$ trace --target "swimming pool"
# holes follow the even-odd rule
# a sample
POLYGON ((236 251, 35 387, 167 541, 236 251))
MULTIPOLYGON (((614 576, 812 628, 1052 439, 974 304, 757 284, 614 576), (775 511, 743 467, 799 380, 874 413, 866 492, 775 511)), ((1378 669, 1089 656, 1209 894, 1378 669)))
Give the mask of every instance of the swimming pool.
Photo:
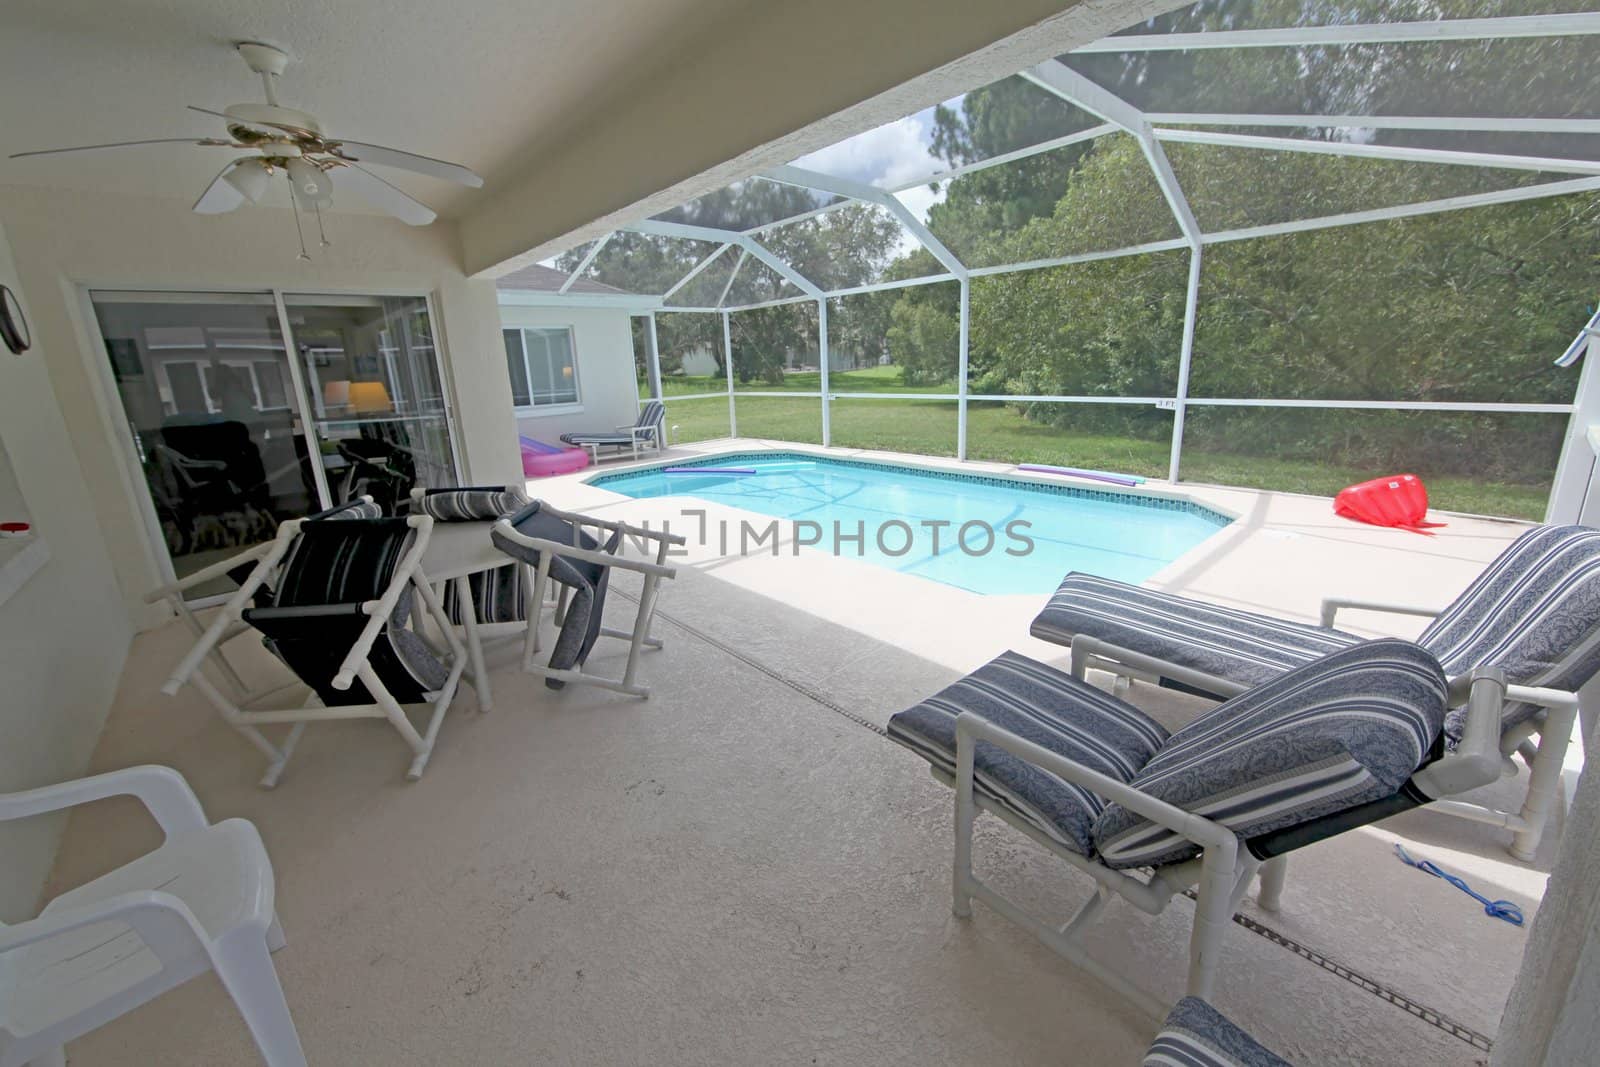
MULTIPOLYGON (((597 476, 590 483, 633 498, 693 497, 788 521, 780 524, 781 554, 791 553, 795 542, 984 594, 1035 594, 1052 592, 1066 573, 1075 570, 1136 583, 1146 579, 1232 521, 1229 517, 1191 502, 947 471, 781 452, 727 454, 665 468, 597 476)), ((771 554, 771 541, 751 542, 766 526, 755 522, 743 537, 746 552, 771 554)), ((740 552, 741 531, 735 527, 725 531, 727 552, 740 552)), ((673 531, 696 537, 698 520, 687 516, 673 531)), ((716 545, 725 533, 712 526, 708 534, 716 545)))

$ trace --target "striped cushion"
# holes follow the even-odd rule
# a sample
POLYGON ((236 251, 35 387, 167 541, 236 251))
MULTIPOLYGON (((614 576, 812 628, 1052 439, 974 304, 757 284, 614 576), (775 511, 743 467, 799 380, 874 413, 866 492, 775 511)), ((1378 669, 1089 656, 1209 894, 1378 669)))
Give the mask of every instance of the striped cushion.
POLYGON ((1116 645, 1247 685, 1257 685, 1334 650, 1355 644, 1361 639, 1349 633, 1232 609, 1087 574, 1070 573, 1031 625, 1031 635, 1047 641, 1069 645, 1072 637, 1082 632, 1116 645))
MULTIPOLYGON (((470 574, 467 578, 474 604, 476 621, 483 624, 522 622, 526 619, 526 591, 523 567, 517 563, 470 574)), ((442 606, 452 624, 461 625, 464 619, 456 582, 446 583, 442 606)))
POLYGON ((1291 1067, 1288 1063, 1265 1048, 1206 1002, 1196 997, 1185 997, 1174 1006, 1143 1060, 1143 1067, 1291 1067))
MULTIPOLYGON (((954 776, 956 717, 969 710, 1018 735, 1120 781, 1128 782, 1167 739, 1167 731, 1139 710, 1065 673, 1014 652, 1006 652, 971 674, 890 720, 888 736, 923 756, 937 769, 954 776)), ((1086 856, 1092 853, 1091 829, 1105 804, 1097 796, 981 741, 974 752, 976 790, 1022 817, 1061 845, 1086 856)))
MULTIPOLYGON (((1223 824, 1245 839, 1393 795, 1427 757, 1442 728, 1446 702, 1445 674, 1430 652, 1410 642, 1383 638, 1338 651, 1227 701, 1174 734, 1131 782, 1136 789, 1223 824)), ((1189 859, 1200 851, 1190 842, 1116 804, 1109 805, 1094 826, 1094 840, 1104 862, 1113 867, 1155 866, 1189 859)))
POLYGON ((593 444, 620 445, 630 445, 634 439, 630 431, 603 431, 601 432, 574 432, 562 433, 559 439, 568 444, 577 445, 593 444))
MULTIPOLYGON (((1500 666, 1511 683, 1576 691, 1600 669, 1600 531, 1580 526, 1538 526, 1518 537, 1417 640, 1437 657, 1449 675, 1463 674, 1480 665, 1500 666)), ((1507 727, 1525 720, 1538 709, 1523 703, 1506 706, 1502 716, 1507 727)), ((1465 707, 1452 711, 1445 732, 1454 741, 1465 723, 1465 707)))
POLYGON ((530 502, 524 492, 503 487, 467 487, 451 489, 427 490, 414 504, 414 509, 441 522, 494 520, 519 510, 530 502))
POLYGON ((320 512, 307 518, 316 520, 341 519, 339 520, 380 518, 384 515, 381 506, 369 499, 358 498, 320 512))
POLYGON ((650 428, 663 421, 665 413, 664 403, 658 400, 651 400, 644 404, 641 408, 635 424, 635 428, 650 428))

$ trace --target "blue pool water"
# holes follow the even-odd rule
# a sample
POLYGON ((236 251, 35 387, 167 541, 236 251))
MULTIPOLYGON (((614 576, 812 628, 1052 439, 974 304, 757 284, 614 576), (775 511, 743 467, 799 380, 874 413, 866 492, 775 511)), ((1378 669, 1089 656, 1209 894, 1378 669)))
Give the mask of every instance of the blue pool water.
MULTIPOLYGON (((660 468, 592 478, 592 484, 633 498, 692 497, 778 518, 782 554, 792 554, 794 540, 813 541, 812 547, 985 594, 1035 594, 1051 592, 1066 573, 1074 570, 1139 583, 1229 523, 1228 517, 1195 504, 1087 489, 788 453, 722 455, 683 466, 751 469, 755 474, 699 473, 667 474, 660 468)), ((714 523, 708 530, 709 543, 728 553, 740 552, 741 530, 733 523, 724 533, 714 523)), ((752 554, 771 553, 771 540, 754 544, 768 524, 751 522, 745 545, 752 554)), ((673 531, 697 539, 699 519, 688 517, 672 523, 673 531)))

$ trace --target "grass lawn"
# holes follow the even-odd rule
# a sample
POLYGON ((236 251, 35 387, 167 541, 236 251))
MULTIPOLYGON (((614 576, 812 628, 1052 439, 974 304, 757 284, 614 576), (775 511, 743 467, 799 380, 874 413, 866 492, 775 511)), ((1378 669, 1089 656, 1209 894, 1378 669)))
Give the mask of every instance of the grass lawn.
MULTIPOLYGON (((1163 479, 1167 473, 1170 443, 1080 432, 1033 422, 1005 405, 974 403, 968 409, 968 458, 1000 462, 1054 464, 1125 472, 1163 479)), ((837 446, 894 451, 933 456, 954 456, 956 448, 956 403, 948 401, 845 399, 831 404, 832 443, 837 446)), ((1206 451, 1184 450, 1182 477, 1187 481, 1331 496, 1347 485, 1387 473, 1271 456, 1206 451)), ((1549 485, 1506 484, 1456 475, 1430 476, 1426 470, 1416 471, 1428 484, 1431 505, 1440 509, 1530 519, 1543 517, 1549 485)), ((739 436, 817 444, 821 443, 821 403, 818 397, 737 397, 739 436)), ((675 443, 727 437, 730 432, 726 397, 669 403, 667 420, 675 443)), ((897 367, 830 374, 831 391, 948 393, 949 387, 922 388, 901 386, 897 367)), ((724 379, 678 377, 663 381, 667 398, 727 389, 724 379)), ((792 391, 818 390, 818 374, 790 374, 779 388, 792 391)))

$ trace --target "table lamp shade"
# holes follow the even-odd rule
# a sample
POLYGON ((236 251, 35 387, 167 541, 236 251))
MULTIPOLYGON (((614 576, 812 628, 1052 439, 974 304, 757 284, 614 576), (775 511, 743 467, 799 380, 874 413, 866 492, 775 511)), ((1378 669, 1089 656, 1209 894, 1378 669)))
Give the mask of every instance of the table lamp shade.
POLYGON ((351 382, 347 380, 331 380, 324 383, 323 390, 323 398, 325 406, 334 407, 340 407, 347 406, 350 402, 350 392, 351 382))
POLYGON ((385 386, 381 381, 356 381, 349 384, 348 402, 352 410, 358 412, 384 412, 392 410, 392 403, 385 386))

